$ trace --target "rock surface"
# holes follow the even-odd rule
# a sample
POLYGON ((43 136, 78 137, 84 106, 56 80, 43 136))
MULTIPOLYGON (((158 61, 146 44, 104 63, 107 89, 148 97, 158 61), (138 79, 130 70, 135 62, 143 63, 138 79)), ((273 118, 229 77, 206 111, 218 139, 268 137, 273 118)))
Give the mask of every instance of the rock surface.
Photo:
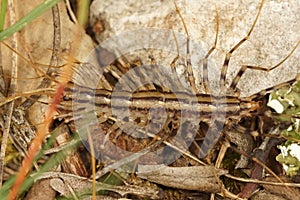
MULTIPOLYGON (((260 15, 256 25, 248 41, 242 44, 232 55, 227 74, 227 85, 233 77, 238 71, 242 64, 263 66, 267 68, 275 65, 287 56, 296 45, 299 40, 300 36, 299 32, 300 28, 300 2, 296 0, 283 1, 285 2, 266 0, 264 4, 260 15)), ((146 27, 154 27, 162 29, 170 29, 181 32, 185 36, 184 28, 175 8, 173 1, 161 1, 157 0, 151 1, 143 0, 105 1, 95 0, 91 6, 91 16, 90 23, 95 28, 101 24, 101 29, 97 38, 100 44, 106 39, 120 33, 130 30, 134 36, 136 30, 146 27)), ((225 54, 247 34, 254 20, 261 2, 252 0, 242 1, 235 1, 217 2, 217 6, 219 17, 219 27, 217 49, 214 51, 209 60, 209 77, 215 80, 211 82, 213 88, 218 80, 218 79, 224 60, 225 54)), ((203 58, 213 44, 216 30, 216 7, 212 2, 208 1, 177 0, 176 2, 182 14, 192 41, 200 45, 201 49, 195 49, 191 48, 193 66, 196 77, 201 77, 202 70, 193 58, 203 58)), ((291 57, 278 68, 269 73, 260 71, 248 70, 239 82, 238 86, 241 90, 241 95, 246 96, 257 92, 263 89, 294 78, 300 71, 299 63, 300 51, 299 46, 291 57)), ((154 56, 156 60, 163 59, 163 64, 171 62, 176 55, 172 58, 168 55, 161 59, 159 54, 154 56)), ((179 43, 179 50, 184 56, 186 47, 185 40, 179 43)), ((175 41, 173 36, 167 39, 175 41)), ((138 36, 136 42, 142 41, 138 36)), ((172 48, 175 46, 170 46, 167 48, 172 48)))

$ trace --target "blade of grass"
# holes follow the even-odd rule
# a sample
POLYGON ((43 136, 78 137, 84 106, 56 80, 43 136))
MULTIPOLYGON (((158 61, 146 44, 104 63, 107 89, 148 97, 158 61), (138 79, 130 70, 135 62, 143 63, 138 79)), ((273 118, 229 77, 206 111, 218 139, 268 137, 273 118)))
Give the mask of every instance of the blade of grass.
POLYGON ((50 105, 45 115, 45 119, 43 123, 38 129, 36 133, 36 136, 32 141, 27 153, 27 156, 23 159, 22 164, 17 175, 16 180, 13 186, 10 191, 9 198, 11 200, 12 200, 16 199, 19 191, 20 186, 22 185, 27 175, 30 170, 35 157, 41 148, 41 146, 45 138, 48 134, 48 129, 50 125, 52 122, 56 109, 57 105, 58 105, 63 94, 63 93, 65 86, 59 86, 56 93, 53 97, 52 103, 50 105))
POLYGON ((78 8, 77 13, 78 23, 84 27, 87 25, 89 13, 90 0, 84 0, 86 1, 79 0, 77 1, 78 5, 78 8))
MULTIPOLYGON (((18 21, 14 24, 8 28, 0 32, 0 41, 4 40, 5 39, 13 34, 18 31, 25 27, 27 24, 31 22, 38 17, 51 8, 59 2, 61 0, 45 0, 44 2, 40 4, 26 15, 26 16, 23 17, 18 21)), ((2 10, 2 7, 1 8, 2 10)), ((1 12, 2 14, 2 11, 1 12)))
MULTIPOLYGON (((54 154, 40 169, 36 174, 35 172, 32 176, 28 176, 24 181, 21 187, 19 192, 21 194, 29 189, 37 178, 38 178, 41 173, 48 172, 52 169, 63 160, 64 160, 68 153, 69 152, 77 148, 80 143, 81 145, 81 141, 79 137, 75 134, 76 136, 71 140, 75 140, 75 141, 74 145, 70 146, 66 146, 64 149, 59 152, 54 154)), ((43 156, 45 151, 51 148, 52 145, 55 141, 55 139, 58 133, 54 131, 50 134, 51 136, 47 141, 47 142, 43 147, 43 148, 35 158, 35 161, 39 160, 43 156)), ((9 191, 14 183, 16 178, 17 177, 13 176, 7 181, 4 184, 0 191, 0 199, 7 199, 9 191)))
POLYGON ((0 32, 2 31, 4 26, 5 20, 6 11, 7 7, 7 0, 2 0, 1 4, 0 17, 0 32))

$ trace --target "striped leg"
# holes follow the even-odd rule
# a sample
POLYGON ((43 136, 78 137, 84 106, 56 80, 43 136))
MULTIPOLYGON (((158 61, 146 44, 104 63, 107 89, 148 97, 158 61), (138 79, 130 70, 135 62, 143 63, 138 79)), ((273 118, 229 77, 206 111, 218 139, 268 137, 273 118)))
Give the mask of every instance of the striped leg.
POLYGON ((256 66, 244 65, 241 67, 239 71, 234 78, 230 86, 231 91, 235 91, 237 90, 236 85, 237 87, 238 82, 246 70, 249 69, 264 71, 269 72, 278 67, 288 59, 293 53, 296 50, 300 43, 300 39, 295 46, 285 58, 280 61, 280 62, 273 66, 269 68, 265 68, 260 66, 256 66))
POLYGON ((237 43, 234 47, 230 49, 230 51, 226 53, 226 55, 223 66, 222 65, 220 80, 220 86, 221 90, 223 87, 223 92, 225 88, 225 83, 228 66, 231 58, 231 56, 235 50, 237 50, 239 47, 241 45, 246 41, 248 40, 255 26, 262 9, 263 3, 264 5, 264 0, 262 0, 260 5, 259 8, 258 12, 254 21, 250 29, 245 37, 237 43))
POLYGON ((250 96, 251 97, 245 97, 248 99, 254 99, 264 96, 269 93, 273 92, 275 90, 282 88, 282 87, 290 85, 298 81, 300 81, 300 72, 295 78, 286 82, 278 84, 278 85, 270 87, 259 92, 250 96))
POLYGON ((176 38, 176 36, 173 30, 172 29, 173 36, 175 40, 176 47, 177 53, 176 57, 173 59, 170 65, 172 72, 176 73, 175 67, 176 63, 180 56, 179 53, 179 49, 178 42, 176 38))
POLYGON ((194 93, 197 93, 197 91, 195 83, 195 78, 193 72, 191 61, 190 48, 190 36, 185 23, 182 15, 175 1, 174 2, 174 6, 175 4, 176 11, 178 14, 180 18, 182 23, 183 23, 184 29, 187 36, 187 39, 186 44, 187 42, 186 49, 186 62, 187 68, 188 78, 190 85, 191 86, 194 93))
POLYGON ((219 28, 219 18, 218 11, 216 3, 215 2, 216 19, 216 25, 215 30, 216 28, 215 34, 215 38, 213 46, 210 49, 206 55, 203 60, 203 82, 204 88, 206 92, 206 93, 210 93, 209 89, 208 70, 208 59, 212 52, 216 49, 218 36, 219 28))
MULTIPOLYGON (((177 61, 180 57, 179 49, 178 40, 177 42, 176 36, 173 30, 173 34, 175 41, 177 53, 176 57, 174 58, 170 64, 171 69, 173 74, 177 76, 175 76, 176 78, 177 79, 173 81, 176 83, 180 83, 180 78, 179 80, 178 73, 177 74, 176 70, 175 66, 177 61)), ((174 84, 176 90, 177 88, 178 90, 177 84, 174 84)))
MULTIPOLYGON (((202 82, 206 93, 210 93, 208 85, 209 85, 208 74, 208 59, 209 57, 216 48, 218 35, 219 27, 219 19, 218 12, 216 4, 215 3, 216 11, 216 31, 215 40, 213 45, 205 56, 203 60, 203 78, 202 82)), ((189 45, 190 37, 185 23, 182 15, 178 7, 175 2, 174 2, 176 9, 176 11, 178 14, 184 27, 187 37, 187 51, 186 49, 187 54, 186 58, 188 75, 188 79, 192 88, 196 91, 195 80, 193 73, 191 62, 191 59, 189 45)))

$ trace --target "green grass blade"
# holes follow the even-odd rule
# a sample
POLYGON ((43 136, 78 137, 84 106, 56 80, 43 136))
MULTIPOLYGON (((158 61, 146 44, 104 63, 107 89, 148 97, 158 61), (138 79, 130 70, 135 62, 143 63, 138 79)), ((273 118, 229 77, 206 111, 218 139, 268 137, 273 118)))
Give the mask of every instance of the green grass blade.
POLYGON ((60 1, 61 0, 45 0, 44 2, 39 5, 31 11, 29 13, 14 24, 5 30, 1 32, 0 33, 0 41, 4 40, 5 39, 10 36, 16 32, 20 30, 35 19, 41 15, 52 7, 60 1))
MULTIPOLYGON (((51 171, 52 168, 58 164, 63 160, 64 160, 67 155, 67 153, 77 148, 81 143, 81 142, 80 138, 76 137, 72 139, 76 142, 71 146, 69 146, 60 152, 54 154, 39 170, 39 171, 30 176, 28 176, 22 185, 19 192, 21 194, 24 192, 29 190, 29 189, 33 184, 35 179, 42 173, 51 171)), ((2 188, 0 190, 0 199, 2 200, 7 199, 9 192, 9 191, 14 183, 15 179, 15 176, 12 176, 11 178, 4 183, 2 188)), ((57 133, 53 132, 51 137, 43 147, 43 148, 38 155, 37 155, 35 160, 39 159, 43 156, 44 150, 45 150, 49 149, 54 142, 57 135, 57 133)))
POLYGON ((7 0, 2 0, 1 4, 0 17, 0 32, 2 31, 4 26, 5 20, 6 11, 7 7, 7 0))
POLYGON ((77 16, 79 24, 83 26, 84 28, 87 25, 88 21, 89 12, 90 0, 86 0, 84 1, 78 1, 78 7, 77 16))

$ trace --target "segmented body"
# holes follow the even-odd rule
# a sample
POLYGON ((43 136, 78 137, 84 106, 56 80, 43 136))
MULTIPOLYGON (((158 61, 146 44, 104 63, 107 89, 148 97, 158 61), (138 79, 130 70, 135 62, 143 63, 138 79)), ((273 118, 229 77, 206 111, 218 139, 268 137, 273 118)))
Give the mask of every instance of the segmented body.
MULTIPOLYGON (((218 13, 216 10, 216 36, 214 44, 203 59, 203 78, 202 83, 206 93, 199 93, 196 86, 194 74, 192 68, 190 52, 190 37, 182 16, 176 4, 175 5, 176 10, 183 24, 186 34, 186 63, 187 79, 190 86, 189 90, 185 92, 184 87, 178 86, 176 80, 170 80, 170 84, 175 86, 178 90, 172 91, 162 85, 151 85, 141 89, 131 88, 123 90, 114 91, 113 89, 122 76, 129 71, 128 66, 124 66, 116 65, 112 67, 110 63, 106 63, 109 65, 101 78, 102 82, 109 86, 107 89, 104 85, 101 89, 94 89, 81 85, 75 85, 74 89, 68 88, 66 92, 65 101, 62 106, 64 110, 71 110, 76 114, 70 119, 79 120, 84 118, 84 114, 95 111, 100 124, 105 124, 111 126, 108 130, 109 134, 115 131, 122 131, 124 124, 131 122, 127 127, 135 124, 140 127, 145 126, 147 129, 139 128, 134 131, 152 132, 152 128, 156 132, 158 124, 155 122, 153 127, 148 127, 147 125, 156 120, 164 122, 160 127, 162 133, 171 132, 178 128, 178 120, 196 121, 195 126, 200 124, 197 122, 207 122, 211 126, 213 131, 209 132, 205 138, 200 148, 199 157, 204 157, 217 141, 224 126, 229 126, 233 123, 238 123, 243 117, 250 116, 260 108, 261 101, 257 101, 257 97, 261 97, 273 90, 285 85, 290 84, 299 79, 299 76, 290 81, 262 91, 249 97, 240 97, 237 91, 237 85, 240 79, 246 70, 257 70, 269 72, 279 66, 292 55, 299 45, 299 40, 287 56, 271 68, 264 68, 257 66, 243 65, 233 79, 228 89, 226 87, 226 75, 231 56, 244 42, 248 40, 254 28, 260 14, 264 1, 261 1, 258 11, 253 23, 248 32, 241 40, 228 51, 224 60, 219 81, 221 90, 218 94, 211 94, 208 78, 208 60, 213 51, 216 49, 218 34, 218 13), (167 114, 168 121, 162 120, 160 115, 167 114), (119 110, 120 116, 112 112, 112 108, 119 110), (72 101, 77 105, 73 107, 68 103, 72 101), (150 115, 151 110, 155 110, 154 114, 150 115), (96 109, 90 109, 91 105, 96 107, 96 109), (75 92, 76 97, 72 96, 75 92), (110 119, 112 121, 107 124, 110 119), (128 114, 126 110, 130 111, 128 114), (125 113, 128 115, 121 115, 125 113)), ((156 75, 158 80, 164 80, 164 76, 153 70, 152 73, 156 75)), ((142 82, 143 76, 140 76, 141 81, 136 75, 131 81, 142 82)), ((116 134, 112 139, 116 139, 121 134, 116 134)), ((157 65, 152 64, 153 68, 157 65)))

